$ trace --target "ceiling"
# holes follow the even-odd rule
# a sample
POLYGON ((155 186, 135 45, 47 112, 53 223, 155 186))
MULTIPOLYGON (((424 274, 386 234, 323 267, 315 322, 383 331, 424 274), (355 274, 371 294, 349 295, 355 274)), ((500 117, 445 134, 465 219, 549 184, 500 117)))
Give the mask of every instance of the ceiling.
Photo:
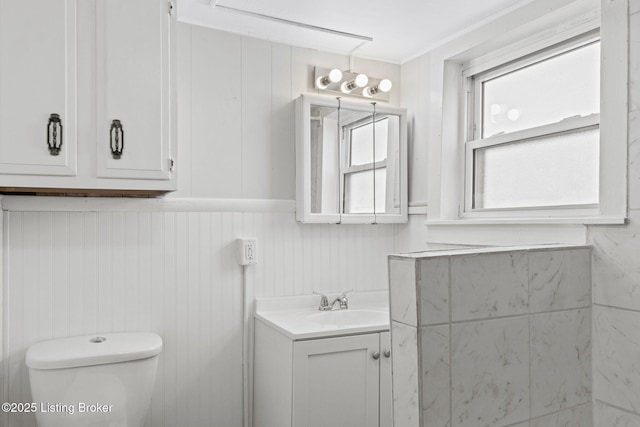
POLYGON ((403 63, 433 48, 532 0, 401 0, 394 2, 387 0, 217 0, 179 0, 178 11, 180 21, 287 44, 397 63, 403 63), (374 40, 369 41, 303 27, 241 13, 238 10, 277 18, 332 30, 368 37, 374 40))

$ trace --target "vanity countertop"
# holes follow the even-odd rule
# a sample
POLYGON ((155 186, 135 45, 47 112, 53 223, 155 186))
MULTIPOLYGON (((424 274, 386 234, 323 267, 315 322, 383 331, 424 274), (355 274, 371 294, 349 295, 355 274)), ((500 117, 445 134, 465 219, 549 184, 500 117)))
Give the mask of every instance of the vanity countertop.
MULTIPOLYGON (((322 311, 318 310, 320 296, 312 295, 289 297, 257 299, 255 317, 293 340, 300 340, 366 333, 389 331, 389 305, 388 292, 384 291, 376 292, 360 292, 348 293, 349 308, 344 310, 322 311)), ((339 294, 329 293, 327 296, 330 304, 339 294)))

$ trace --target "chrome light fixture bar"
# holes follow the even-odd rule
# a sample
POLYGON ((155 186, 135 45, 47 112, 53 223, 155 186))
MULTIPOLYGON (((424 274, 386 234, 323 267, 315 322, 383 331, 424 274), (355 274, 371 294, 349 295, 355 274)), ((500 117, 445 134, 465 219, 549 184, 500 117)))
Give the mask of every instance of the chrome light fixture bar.
POLYGON ((342 71, 336 68, 331 69, 316 67, 314 77, 314 87, 319 90, 330 92, 341 96, 348 95, 363 97, 383 101, 389 101, 389 93, 392 87, 392 82, 386 78, 377 78, 369 76, 365 74, 348 71, 342 71))

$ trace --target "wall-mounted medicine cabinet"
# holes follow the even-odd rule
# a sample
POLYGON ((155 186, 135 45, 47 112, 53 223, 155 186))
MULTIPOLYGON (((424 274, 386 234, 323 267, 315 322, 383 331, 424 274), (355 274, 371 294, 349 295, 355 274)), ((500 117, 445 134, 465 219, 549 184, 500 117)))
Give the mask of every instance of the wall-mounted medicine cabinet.
POLYGON ((340 98, 303 95, 296 100, 296 219, 304 223, 402 223, 407 221, 407 125, 406 110, 376 103, 346 101, 340 98))

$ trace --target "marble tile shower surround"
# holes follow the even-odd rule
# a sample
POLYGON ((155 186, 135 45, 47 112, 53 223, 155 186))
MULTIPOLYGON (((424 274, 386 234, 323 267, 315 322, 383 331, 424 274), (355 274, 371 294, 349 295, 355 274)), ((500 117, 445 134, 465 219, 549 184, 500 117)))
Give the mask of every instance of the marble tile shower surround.
POLYGON ((550 246, 527 248, 482 248, 391 256, 389 262, 392 338, 394 370, 402 366, 402 378, 394 378, 395 407, 403 409, 394 411, 396 425, 412 427, 587 427, 592 425, 591 387, 591 248, 584 246, 550 246))

